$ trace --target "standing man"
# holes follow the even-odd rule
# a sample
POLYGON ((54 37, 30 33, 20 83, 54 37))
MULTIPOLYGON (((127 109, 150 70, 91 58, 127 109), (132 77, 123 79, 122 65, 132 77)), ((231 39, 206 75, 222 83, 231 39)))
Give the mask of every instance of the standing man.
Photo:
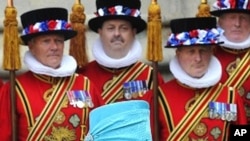
MULTIPOLYGON (((95 82, 95 84, 101 92, 101 96, 106 104, 120 101, 137 100, 141 99, 149 102, 153 99, 145 99, 145 93, 150 89, 152 89, 154 84, 153 79, 153 68, 139 60, 142 54, 142 48, 140 42, 136 38, 136 34, 142 32, 146 27, 146 22, 141 17, 140 13, 141 1, 139 0, 96 0, 97 11, 94 13, 97 15, 88 22, 90 29, 99 34, 99 38, 93 43, 92 52, 95 60, 91 62, 84 68, 78 71, 78 72, 87 76, 91 80, 95 82)), ((164 82, 163 78, 159 73, 158 84, 160 84, 164 82)))
MULTIPOLYGON (((142 47, 135 35, 141 32, 146 28, 146 22, 140 17, 140 10, 141 4, 140 0, 96 0, 97 11, 96 12, 96 17, 91 19, 88 23, 90 29, 99 34, 99 38, 95 42, 92 48, 92 52, 95 60, 91 62, 84 68, 78 71, 80 73, 85 75, 95 82, 96 85, 101 92, 101 95, 106 104, 107 104, 119 101, 129 100, 142 99, 147 91, 153 87, 152 72, 153 71, 152 67, 139 61, 142 53, 142 47)), ((163 83, 163 78, 159 75, 159 84, 163 83)))
POLYGON ((160 106, 159 111, 159 122, 160 140, 165 141, 198 140, 206 140, 210 141, 215 140, 227 140, 229 127, 230 124, 245 124, 246 120, 245 113, 241 97, 239 95, 236 90, 231 87, 227 87, 219 83, 222 74, 220 62, 213 54, 213 48, 218 44, 219 30, 216 29, 216 19, 211 17, 191 18, 175 19, 170 22, 172 33, 169 37, 166 47, 169 48, 176 48, 176 56, 170 60, 170 70, 174 77, 175 78, 159 86, 159 102, 160 106))
POLYGON ((220 47, 216 48, 215 56, 217 56, 221 63, 223 71, 222 74, 221 82, 229 86, 232 86, 238 89, 239 92, 243 99, 249 124, 250 124, 250 64, 250 4, 248 0, 217 0, 213 5, 215 11, 211 11, 211 14, 218 17, 218 26, 224 30, 220 37, 220 41, 225 42, 220 47))
MULTIPOLYGON (((16 105, 16 109, 17 138, 20 141, 35 141, 42 140, 49 141, 53 140, 64 141, 72 141, 84 139, 84 137, 88 131, 88 121, 89 111, 98 106, 103 104, 98 92, 91 81, 86 77, 75 73, 76 67, 77 67, 75 59, 71 56, 63 54, 65 41, 75 36, 77 32, 72 30, 70 25, 67 21, 68 15, 67 10, 63 8, 44 8, 30 11, 21 15, 21 20, 23 27, 23 31, 21 37, 24 45, 27 45, 29 50, 24 54, 24 62, 29 70, 23 74, 17 76, 15 83, 16 105)), ((12 105, 10 105, 10 89, 11 85, 8 81, 2 88, 0 94, 0 138, 4 141, 11 141, 11 136, 12 126, 10 110, 12 105)))

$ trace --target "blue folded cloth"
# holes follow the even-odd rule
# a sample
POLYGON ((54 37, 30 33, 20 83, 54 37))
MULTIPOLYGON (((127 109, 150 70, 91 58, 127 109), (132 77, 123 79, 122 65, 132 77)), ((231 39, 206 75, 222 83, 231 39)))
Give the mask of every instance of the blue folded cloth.
POLYGON ((140 100, 133 100, 129 101, 126 101, 113 103, 99 107, 90 112, 90 126, 88 135, 85 137, 85 141, 151 141, 152 139, 151 131, 150 126, 149 105, 146 101, 140 100))

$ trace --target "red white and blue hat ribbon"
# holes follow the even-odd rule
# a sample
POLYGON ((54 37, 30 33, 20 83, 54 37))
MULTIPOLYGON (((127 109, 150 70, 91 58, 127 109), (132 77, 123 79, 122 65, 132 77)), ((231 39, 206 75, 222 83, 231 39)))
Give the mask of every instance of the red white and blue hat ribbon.
POLYGON ((46 21, 38 22, 32 25, 28 25, 30 26, 24 28, 22 32, 22 35, 26 35, 35 33, 51 31, 64 30, 72 30, 70 23, 66 22, 68 21, 62 20, 48 20, 50 21, 46 21))
POLYGON ((249 0, 237 0, 239 1, 233 0, 218 0, 213 4, 213 8, 218 9, 216 10, 231 9, 249 9, 249 0))
POLYGON ((103 8, 99 8, 97 12, 95 12, 95 13, 97 17, 101 16, 114 15, 122 15, 135 17, 139 17, 141 13, 140 13, 139 9, 131 9, 127 7, 125 7, 121 5, 116 5, 118 6, 108 7, 110 8, 105 7, 103 8))
POLYGON ((187 32, 178 33, 176 34, 172 33, 169 37, 167 41, 167 45, 165 46, 182 46, 199 45, 200 45, 218 44, 219 40, 218 39, 222 30, 221 28, 213 28, 211 29, 206 29, 208 30, 201 29, 197 29, 187 32))

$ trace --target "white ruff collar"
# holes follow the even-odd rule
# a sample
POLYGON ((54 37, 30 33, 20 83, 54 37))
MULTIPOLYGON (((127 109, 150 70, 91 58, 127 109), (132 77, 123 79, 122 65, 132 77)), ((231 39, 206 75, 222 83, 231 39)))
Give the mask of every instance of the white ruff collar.
POLYGON ((219 38, 220 42, 221 41, 225 43, 221 44, 221 46, 232 49, 245 49, 250 47, 250 35, 245 41, 241 42, 232 42, 227 39, 222 33, 219 38))
POLYGON ((98 38, 95 42, 92 49, 92 52, 95 59, 99 64, 105 66, 105 67, 114 68, 119 68, 129 66, 132 64, 133 64, 139 60, 141 56, 142 52, 142 48, 141 45, 138 40, 135 39, 131 49, 126 56, 120 59, 114 59, 106 55, 103 49, 102 44, 100 40, 100 38, 98 38))
POLYGON ((56 77, 63 77, 70 76, 75 73, 76 67, 77 69, 77 64, 75 60, 72 56, 66 55, 63 56, 61 64, 59 68, 55 69, 44 65, 37 61, 31 53, 30 51, 27 51, 24 56, 24 62, 30 71, 34 72, 34 73, 46 75, 56 77))
POLYGON ((201 78, 195 78, 191 77, 185 72, 183 70, 179 64, 177 59, 176 56, 170 61, 170 70, 176 79, 182 83, 190 87, 195 88, 207 88, 214 85, 219 82, 220 79, 222 74, 222 70, 221 65, 219 61, 216 57, 212 56, 211 61, 209 65, 208 70, 201 78))

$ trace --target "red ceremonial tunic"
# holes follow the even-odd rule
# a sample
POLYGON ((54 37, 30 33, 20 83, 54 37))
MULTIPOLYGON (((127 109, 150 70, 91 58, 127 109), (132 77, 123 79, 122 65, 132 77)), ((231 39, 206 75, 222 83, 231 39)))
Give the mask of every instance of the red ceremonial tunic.
MULTIPOLYGON (((188 136, 184 139, 177 139, 180 140, 207 140, 209 141, 216 140, 220 141, 227 138, 229 136, 227 133, 229 128, 229 124, 232 123, 241 124, 245 124, 246 120, 244 108, 242 102, 242 100, 236 91, 232 95, 232 97, 228 97, 230 96, 229 92, 228 87, 222 87, 220 93, 219 91, 217 97, 212 101, 215 102, 226 103, 230 103, 230 98, 232 98, 231 103, 235 103, 237 106, 237 121, 235 122, 223 120, 221 118, 213 119, 209 117, 209 104, 205 105, 201 105, 201 107, 197 106, 191 107, 195 104, 194 102, 200 97, 204 97, 201 95, 206 89, 193 89, 188 87, 181 84, 174 79, 158 87, 160 91, 159 98, 159 102, 160 106, 159 111, 159 123, 160 141, 175 141, 175 138, 170 139, 170 132, 177 128, 177 126, 190 109, 192 111, 189 117, 184 119, 188 121, 186 127, 183 122, 180 127, 181 131, 176 133, 178 138, 178 134, 182 133, 188 136), (204 114, 197 114, 197 112, 193 113, 195 111, 191 108, 198 108, 197 111, 200 112, 201 108, 204 108, 204 114), (185 133, 185 129, 192 129, 189 133, 185 133), (196 119, 191 116, 197 116, 202 118, 200 119, 196 119), (199 121, 195 124, 193 123, 199 121)), ((207 102, 210 103, 209 99, 207 102)), ((201 103, 200 101, 196 103, 201 103)))
MULTIPOLYGON (((116 89, 112 91, 111 90, 107 92, 110 94, 106 94, 110 98, 104 98, 102 94, 102 96, 106 104, 114 102, 130 100, 124 97, 123 89, 123 85, 125 82, 139 80, 146 80, 148 89, 152 89, 153 87, 153 71, 152 67, 141 62, 138 62, 129 67, 117 69, 111 69, 100 66, 96 61, 92 61, 84 68, 77 72, 86 76, 92 81, 94 82, 97 87, 102 93, 107 89, 111 87, 116 89), (113 83, 111 82, 115 80, 114 85, 110 86, 109 85, 113 83), (121 81, 116 81, 116 80, 119 76, 120 80, 121 81), (129 72, 129 70, 133 71, 129 72)), ((163 78, 159 73, 158 78, 158 84, 162 84, 164 82, 163 78)), ((134 100, 143 99, 144 95, 143 97, 138 96, 132 97, 131 100, 134 100)))
MULTIPOLYGON (((95 84, 102 93, 102 96, 106 104, 114 102, 130 100, 144 100, 150 103, 153 101, 152 96, 147 96, 153 94, 145 94, 141 97, 142 96, 137 96, 133 97, 130 99, 126 99, 124 95, 122 85, 126 82, 138 80, 146 80, 148 89, 152 89, 153 87, 153 69, 152 67, 141 62, 138 62, 129 67, 123 68, 116 70, 109 69, 101 66, 95 61, 92 61, 83 69, 78 72, 86 76, 95 83, 95 84), (114 82, 113 86, 111 80, 116 80, 116 78, 118 78, 121 77, 118 82, 114 82), (108 90, 105 96, 104 94, 103 94, 106 89, 108 90), (114 88, 111 91, 110 87, 114 88), (128 72, 131 70, 133 72, 128 72)), ((151 129, 152 133, 154 133, 153 124, 153 112, 150 112, 151 116, 151 129)), ((158 84, 160 84, 164 83, 163 77, 159 74, 158 77, 158 84)))
MULTIPOLYGON (((229 77, 230 76, 230 72, 234 70, 235 69, 232 69, 237 67, 238 60, 242 60, 242 59, 247 52, 248 51, 250 50, 250 48, 249 48, 244 51, 238 52, 228 49, 220 47, 216 48, 215 56, 218 58, 221 63, 222 67, 222 77, 220 82, 225 83, 229 77)), ((240 73, 241 75, 239 76, 243 76, 247 79, 243 82, 238 82, 243 84, 239 84, 239 94, 242 96, 244 104, 245 104, 246 112, 248 120, 248 123, 250 123, 250 79, 249 75, 250 73, 248 71, 248 75, 245 73, 240 73)), ((247 64, 249 69, 250 61, 250 57, 248 54, 248 62, 247 64)), ((236 78, 236 80, 240 80, 239 79, 243 81, 241 78, 236 78)))
MULTIPOLYGON (((57 83, 61 82, 61 78, 55 78, 42 75, 36 75, 29 71, 21 75, 16 78, 18 84, 15 86, 17 101, 16 99, 17 111, 17 139, 20 141, 33 140, 28 138, 29 132, 33 131, 31 127, 35 127, 39 128, 34 130, 34 134, 36 134, 38 129, 41 130, 46 131, 44 136, 42 137, 37 136, 37 140, 52 140, 50 139, 59 140, 63 140, 67 141, 76 140, 80 140, 80 136, 85 136, 81 133, 87 134, 88 130, 88 121, 89 111, 95 108, 102 105, 103 103, 99 95, 98 91, 90 81, 85 77, 81 75, 77 74, 74 75, 75 77, 74 81, 71 81, 70 85, 64 85, 57 91, 59 91, 65 87, 70 87, 61 92, 62 98, 58 105, 53 105, 53 102, 50 106, 59 110, 58 114, 52 113, 54 112, 49 113, 48 111, 42 113, 43 110, 48 102, 54 95, 50 95, 55 89, 57 83), (69 103, 69 99, 65 92, 72 91, 76 91, 81 90, 88 92, 94 105, 93 108, 86 106, 82 108, 75 107, 69 103), (36 126, 39 119, 39 117, 43 117, 44 115, 45 120, 41 120, 44 122, 50 121, 51 125, 47 127, 49 123, 41 126, 36 126), (47 118, 46 117, 46 114, 51 115, 55 114, 55 118, 47 118), (59 104, 62 103, 62 106, 59 104)), ((10 93, 10 84, 8 81, 2 88, 0 96, 0 137, 1 141, 11 141, 11 116, 10 93)), ((55 99, 56 103, 59 99, 55 99)))

